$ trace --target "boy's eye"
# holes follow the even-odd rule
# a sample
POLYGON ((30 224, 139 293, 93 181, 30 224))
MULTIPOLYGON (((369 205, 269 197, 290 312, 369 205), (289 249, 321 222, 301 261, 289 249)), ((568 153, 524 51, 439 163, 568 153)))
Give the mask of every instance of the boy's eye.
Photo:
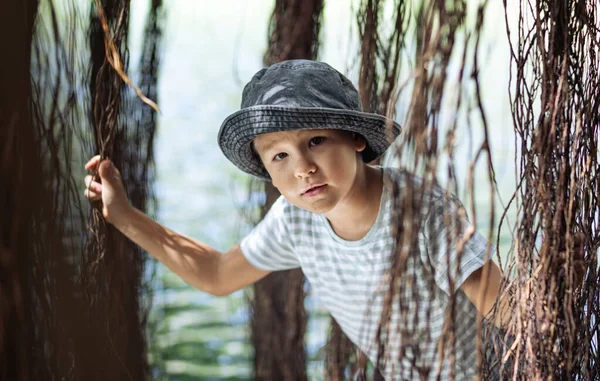
POLYGON ((276 154, 273 158, 274 161, 278 161, 283 160, 286 156, 287 158, 287 154, 285 153, 280 153, 276 154))
POLYGON ((318 136, 320 137, 315 137, 310 140, 310 146, 312 146, 320 144, 325 140, 325 137, 322 137, 318 136))

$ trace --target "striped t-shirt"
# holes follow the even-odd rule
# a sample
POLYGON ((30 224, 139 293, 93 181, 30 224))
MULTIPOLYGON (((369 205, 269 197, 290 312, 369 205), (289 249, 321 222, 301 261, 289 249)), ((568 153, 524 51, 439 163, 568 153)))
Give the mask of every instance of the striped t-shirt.
MULTIPOLYGON (((375 364, 378 352, 375 338, 388 285, 395 240, 393 234, 395 230, 392 193, 392 182, 396 183, 400 191, 408 189, 409 181, 414 189, 420 189, 421 180, 396 169, 384 168, 384 186, 377 218, 369 232, 359 241, 344 240, 335 233, 325 216, 296 207, 282 197, 277 200, 265 217, 241 243, 242 252, 251 264, 260 269, 274 271, 301 267, 315 295, 319 298, 347 335, 375 364)), ((430 370, 428 379, 450 379, 450 363, 449 348, 441 365, 438 344, 446 323, 453 322, 455 337, 455 380, 472 380, 476 373, 476 308, 458 288, 467 277, 485 263, 487 242, 477 231, 466 243, 456 272, 458 257, 449 238, 461 235, 469 225, 465 217, 460 225, 460 232, 450 234, 444 219, 444 209, 462 207, 456 198, 446 196, 442 189, 435 188, 423 196, 421 227, 415 232, 419 238, 415 248, 410 251, 390 319, 385 358, 389 357, 381 370, 386 380, 405 380, 422 379, 418 372, 430 370), (454 319, 448 319, 451 283, 455 291, 454 319), (403 343, 400 357, 399 343, 403 343)))

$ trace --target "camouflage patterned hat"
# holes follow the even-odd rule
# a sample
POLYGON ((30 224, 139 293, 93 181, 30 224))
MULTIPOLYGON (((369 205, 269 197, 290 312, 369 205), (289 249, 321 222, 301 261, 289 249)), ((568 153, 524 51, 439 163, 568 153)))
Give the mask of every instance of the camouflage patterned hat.
POLYGON ((270 177, 260 159, 250 146, 255 136, 266 133, 293 130, 320 129, 337 129, 358 133, 366 139, 368 145, 362 153, 364 162, 370 162, 381 156, 400 133, 401 128, 397 123, 377 114, 363 112, 357 90, 347 78, 327 64, 308 60, 291 60, 278 63, 259 71, 244 88, 242 96, 241 109, 225 119, 221 126, 218 136, 218 143, 225 156, 244 172, 269 181, 270 177))

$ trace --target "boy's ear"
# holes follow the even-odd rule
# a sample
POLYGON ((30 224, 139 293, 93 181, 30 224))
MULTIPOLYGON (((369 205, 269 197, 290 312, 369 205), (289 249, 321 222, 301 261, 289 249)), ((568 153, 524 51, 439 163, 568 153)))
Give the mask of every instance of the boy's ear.
POLYGON ((356 151, 361 152, 365 150, 367 143, 365 138, 361 135, 357 133, 353 132, 352 133, 352 139, 354 143, 356 151))

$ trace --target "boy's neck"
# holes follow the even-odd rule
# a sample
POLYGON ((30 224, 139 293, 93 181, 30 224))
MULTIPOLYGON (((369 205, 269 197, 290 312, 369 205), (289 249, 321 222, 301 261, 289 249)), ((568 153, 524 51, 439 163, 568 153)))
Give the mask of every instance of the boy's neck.
POLYGON ((342 200, 336 207, 325 215, 335 233, 343 239, 353 241, 359 240, 367 234, 375 222, 378 216, 383 188, 383 182, 381 170, 364 164, 362 168, 358 171, 355 183, 346 198, 342 200))

